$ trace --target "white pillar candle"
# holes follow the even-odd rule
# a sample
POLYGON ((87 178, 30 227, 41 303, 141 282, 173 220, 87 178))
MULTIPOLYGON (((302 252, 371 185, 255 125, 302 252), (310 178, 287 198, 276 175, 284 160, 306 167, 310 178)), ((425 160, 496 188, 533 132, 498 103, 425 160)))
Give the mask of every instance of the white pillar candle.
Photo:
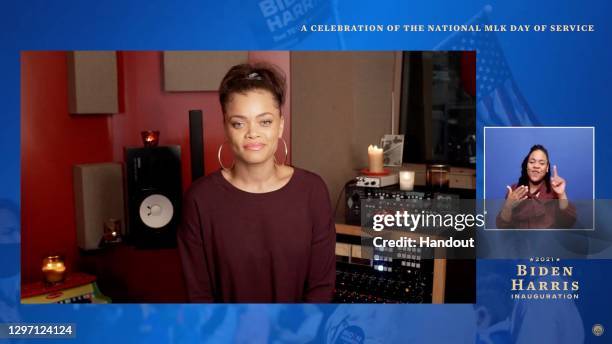
POLYGON ((369 172, 375 173, 379 173, 383 172, 383 149, 379 148, 375 145, 370 145, 368 148, 369 170, 369 172))
POLYGON ((414 171, 400 171, 399 174, 399 178, 400 190, 408 191, 412 191, 414 187, 415 173, 414 171))

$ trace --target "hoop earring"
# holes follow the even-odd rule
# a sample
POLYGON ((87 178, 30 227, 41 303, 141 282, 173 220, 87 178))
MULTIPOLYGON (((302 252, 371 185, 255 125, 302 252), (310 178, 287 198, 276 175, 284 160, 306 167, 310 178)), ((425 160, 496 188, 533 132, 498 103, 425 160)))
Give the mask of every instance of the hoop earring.
MULTIPOLYGON (((284 146, 285 157, 283 163, 279 165, 285 165, 286 161, 287 163, 288 153, 288 147, 286 142, 282 137, 278 138, 283 142, 284 146)), ((274 156, 274 161, 277 162, 276 160, 276 156, 274 156)))
POLYGON ((218 152, 218 161, 220 165, 223 170, 228 171, 232 168, 234 167, 234 162, 232 162, 232 166, 229 169, 224 166, 221 159, 221 155, 222 149, 224 145, 227 142, 223 142, 219 147, 218 152))

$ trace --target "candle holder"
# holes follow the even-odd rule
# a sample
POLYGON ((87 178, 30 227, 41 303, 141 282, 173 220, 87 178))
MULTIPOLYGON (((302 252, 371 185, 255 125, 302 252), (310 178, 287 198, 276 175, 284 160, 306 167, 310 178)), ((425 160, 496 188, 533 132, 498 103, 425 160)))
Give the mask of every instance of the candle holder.
POLYGON ((427 186, 434 190, 443 190, 448 189, 449 185, 450 166, 445 164, 431 164, 427 166, 427 186))
POLYGON ((109 218, 104 222, 103 227, 103 234, 101 242, 99 246, 101 247, 112 244, 119 243, 122 241, 121 234, 121 220, 112 218, 109 218))
POLYGON ((52 285, 60 283, 64 281, 66 273, 66 268, 63 257, 56 255, 51 255, 44 258, 42 262, 42 267, 41 269, 46 283, 52 285))
POLYGON ((145 147, 154 147, 158 146, 160 132, 158 131, 142 131, 141 134, 142 139, 145 147))

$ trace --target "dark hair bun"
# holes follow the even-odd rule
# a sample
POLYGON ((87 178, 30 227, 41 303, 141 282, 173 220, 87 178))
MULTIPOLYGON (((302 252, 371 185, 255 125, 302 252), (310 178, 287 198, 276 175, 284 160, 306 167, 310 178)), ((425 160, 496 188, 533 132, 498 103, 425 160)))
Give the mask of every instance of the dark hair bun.
POLYGON ((231 100, 231 96, 235 93, 239 93, 243 94, 249 91, 258 89, 269 91, 275 99, 279 108, 284 104, 286 81, 284 73, 276 66, 268 63, 259 62, 257 63, 246 63, 233 66, 225 75, 219 87, 219 98, 223 113, 225 114, 227 105, 231 100))

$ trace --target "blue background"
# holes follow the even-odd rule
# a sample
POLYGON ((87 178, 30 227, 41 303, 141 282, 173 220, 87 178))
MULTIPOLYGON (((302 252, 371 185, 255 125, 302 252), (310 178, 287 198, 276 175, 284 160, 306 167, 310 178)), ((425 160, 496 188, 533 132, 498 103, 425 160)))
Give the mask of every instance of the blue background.
MULTIPOLYGON (((187 1, 106 1, 102 2, 26 0, 5 2, 0 17, 2 49, 0 53, 0 93, 3 97, 0 131, 0 199, 17 209, 20 202, 20 77, 19 54, 21 50, 69 50, 90 49, 107 50, 218 49, 254 50, 290 49, 295 50, 414 50, 465 48, 478 50, 478 76, 501 71, 520 93, 520 107, 529 108, 529 117, 512 117, 501 111, 494 118, 477 111, 479 150, 477 168, 478 195, 482 198, 482 128, 486 125, 596 126, 596 175, 604 177, 611 168, 612 143, 607 133, 612 132, 612 119, 609 115, 609 82, 612 78, 609 62, 612 58, 610 13, 612 5, 609 1, 568 2, 550 1, 430 1, 426 2, 378 1, 313 2, 316 8, 301 18, 319 23, 366 24, 457 24, 485 20, 494 24, 595 24, 596 32, 551 33, 545 32, 488 34, 483 40, 486 44, 474 45, 466 34, 432 33, 322 33, 294 34, 292 38, 277 40, 269 29, 256 2, 229 1, 221 2, 187 1), (505 62, 504 67, 489 67, 483 57, 488 53, 505 62)), ((214 338, 226 341, 275 325, 281 310, 287 310, 286 319, 303 322, 304 305, 200 305, 22 306, 18 304, 19 276, 14 266, 19 266, 19 254, 12 244, 1 243, 2 263, 0 271, 0 322, 77 322, 77 340, 95 342, 132 338, 136 341, 197 342, 201 338, 193 330, 195 324, 220 310, 226 320, 215 327, 214 338), (247 329, 236 327, 232 319, 248 319, 252 326, 247 329)), ((311 331, 321 342, 341 323, 344 330, 363 333, 368 342, 474 342, 478 324, 473 305, 325 305, 318 309, 332 320, 311 331)), ((608 260, 567 260, 579 270, 582 283, 581 299, 567 303, 523 303, 541 319, 541 326, 531 327, 525 335, 530 341, 560 343, 572 337, 563 334, 582 330, 586 342, 609 343, 612 322, 610 290, 612 286, 612 263, 608 260), (556 319, 578 310, 581 321, 570 323, 551 333, 556 319), (590 330, 594 323, 601 323, 607 331, 600 337, 593 336, 590 330)), ((481 260, 478 264, 478 279, 501 275, 502 285, 479 284, 478 297, 490 292, 500 295, 508 291, 514 260, 481 260)), ((598 178, 595 196, 599 199, 612 197, 611 178, 598 178)), ((493 310, 502 307, 507 298, 479 300, 493 310)), ((598 211, 598 222, 609 226, 609 211, 598 211)), ((478 99, 491 96, 483 90, 478 99)), ((603 243, 609 247, 610 239, 604 238, 603 243)))
POLYGON ((557 164, 558 174, 566 180, 566 192, 571 199, 582 200, 593 199, 593 128, 485 128, 485 190, 487 199, 504 199, 507 191, 505 186, 517 183, 521 170, 521 163, 531 147, 536 144, 541 144, 548 150, 552 172, 552 167, 557 164))

